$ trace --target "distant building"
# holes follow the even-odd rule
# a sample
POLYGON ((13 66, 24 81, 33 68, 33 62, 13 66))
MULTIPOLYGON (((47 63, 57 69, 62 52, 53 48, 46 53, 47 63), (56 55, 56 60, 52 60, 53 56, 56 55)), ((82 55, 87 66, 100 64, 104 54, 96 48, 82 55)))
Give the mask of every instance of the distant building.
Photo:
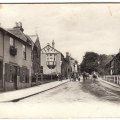
POLYGON ((56 74, 61 73, 62 60, 64 57, 62 53, 55 49, 55 44, 53 40, 52 45, 52 46, 48 43, 41 51, 41 66, 43 66, 43 74, 56 74))
POLYGON ((70 57, 70 61, 72 70, 72 73, 78 73, 78 64, 77 60, 73 59, 75 58, 70 57))
POLYGON ((120 75, 120 51, 118 54, 114 56, 112 60, 106 65, 106 70, 107 70, 109 75, 120 75))
POLYGON ((31 56, 31 43, 30 41, 23 32, 24 30, 22 27, 22 23, 18 22, 20 23, 16 23, 16 25, 14 28, 10 29, 5 29, 0 27, 0 89, 3 90, 7 91, 10 90, 14 90, 29 87, 31 86, 31 69, 32 65, 31 56))
POLYGON ((70 78, 72 72, 72 68, 70 59, 71 59, 69 52, 66 52, 65 64, 66 72, 66 77, 69 78, 70 78))

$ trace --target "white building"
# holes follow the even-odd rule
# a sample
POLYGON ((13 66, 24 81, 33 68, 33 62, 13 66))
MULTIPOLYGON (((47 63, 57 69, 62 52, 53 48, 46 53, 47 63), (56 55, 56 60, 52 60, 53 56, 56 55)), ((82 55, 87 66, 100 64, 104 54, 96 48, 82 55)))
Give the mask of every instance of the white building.
POLYGON ((62 58, 64 57, 62 53, 55 49, 54 46, 55 44, 53 40, 52 45, 52 46, 48 43, 41 51, 41 66, 43 66, 43 74, 54 74, 61 73, 62 58))

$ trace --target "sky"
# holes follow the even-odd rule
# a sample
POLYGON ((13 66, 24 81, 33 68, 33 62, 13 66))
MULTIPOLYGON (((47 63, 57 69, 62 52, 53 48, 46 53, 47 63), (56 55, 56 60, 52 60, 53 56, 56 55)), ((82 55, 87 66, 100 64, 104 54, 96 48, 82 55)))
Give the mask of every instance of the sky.
POLYGON ((6 28, 11 28, 15 26, 15 22, 17 22, 21 21, 24 29, 24 33, 28 34, 29 35, 33 35, 37 33, 39 35, 40 43, 42 48, 47 45, 47 42, 51 44, 53 39, 55 42, 55 48, 61 52, 65 55, 66 52, 70 52, 71 56, 76 59, 77 59, 79 63, 81 62, 85 53, 85 52, 90 51, 95 52, 99 54, 116 54, 119 52, 120 44, 120 4, 102 4, 104 3, 98 4, 89 4, 85 3, 87 4, 1 4, 0 7, 0 21, 1 27, 6 28))

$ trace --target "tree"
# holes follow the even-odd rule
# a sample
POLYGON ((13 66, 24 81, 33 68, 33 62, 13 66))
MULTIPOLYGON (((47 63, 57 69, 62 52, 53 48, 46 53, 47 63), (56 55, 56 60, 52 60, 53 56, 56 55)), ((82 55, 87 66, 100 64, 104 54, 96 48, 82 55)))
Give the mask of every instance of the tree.
POLYGON ((97 53, 91 52, 86 52, 84 58, 83 56, 83 60, 81 64, 80 65, 81 72, 85 71, 91 74, 93 71, 98 71, 98 63, 99 55, 97 53))
POLYGON ((110 62, 112 60, 113 56, 111 55, 100 54, 100 55, 96 53, 92 52, 86 52, 84 58, 83 56, 83 60, 81 64, 80 63, 80 68, 81 72, 85 71, 91 74, 94 70, 95 71, 99 73, 101 75, 103 75, 108 74, 108 70, 106 68, 106 64, 110 62))

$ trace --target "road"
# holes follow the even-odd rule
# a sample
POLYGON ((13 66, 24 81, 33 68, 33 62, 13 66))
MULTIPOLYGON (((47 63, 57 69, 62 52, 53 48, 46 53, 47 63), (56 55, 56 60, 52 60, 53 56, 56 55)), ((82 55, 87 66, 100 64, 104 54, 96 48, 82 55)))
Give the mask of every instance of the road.
POLYGON ((77 102, 75 101, 80 102, 88 102, 92 101, 90 102, 99 101, 97 102, 102 101, 108 101, 108 100, 112 102, 117 102, 117 104, 120 100, 119 96, 108 90, 101 86, 97 83, 92 83, 86 82, 86 83, 75 81, 77 82, 70 81, 72 82, 69 82, 58 87, 43 93, 38 94, 28 98, 24 99, 18 102, 33 102, 37 103, 54 102, 52 103, 57 102, 77 102))
POLYGON ((94 83, 86 82, 86 83, 75 81, 77 82, 73 82, 69 82, 64 84, 58 87, 42 93, 21 100, 17 102, 14 102, 0 103, 0 105, 2 109, 0 109, 1 118, 11 118, 68 118, 93 117, 120 117, 120 101, 119 96, 115 94, 107 89, 103 87, 98 83, 94 83))

